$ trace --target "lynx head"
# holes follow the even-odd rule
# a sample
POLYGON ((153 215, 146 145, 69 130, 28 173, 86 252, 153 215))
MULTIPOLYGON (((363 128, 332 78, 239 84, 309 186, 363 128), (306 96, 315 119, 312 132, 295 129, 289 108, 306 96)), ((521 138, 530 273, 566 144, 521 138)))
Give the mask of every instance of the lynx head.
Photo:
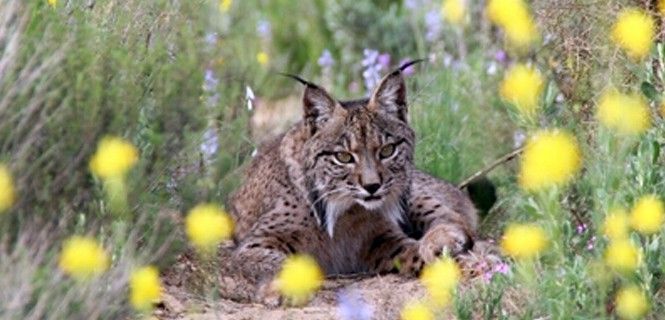
POLYGON ((304 179, 306 189, 319 223, 333 237, 336 219, 355 205, 385 216, 397 224, 402 221, 410 184, 410 177, 414 148, 414 133, 407 121, 406 88, 402 72, 409 64, 385 76, 368 99, 349 101, 339 101, 333 98, 322 88, 298 78, 302 82, 306 84, 303 100, 304 112, 303 126, 308 136, 302 147, 304 179))

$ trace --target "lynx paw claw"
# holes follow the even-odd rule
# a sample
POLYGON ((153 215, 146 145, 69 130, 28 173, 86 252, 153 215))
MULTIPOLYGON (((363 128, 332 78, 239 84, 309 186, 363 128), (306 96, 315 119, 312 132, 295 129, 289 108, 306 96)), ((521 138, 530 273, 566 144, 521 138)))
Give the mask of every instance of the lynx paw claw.
POLYGON ((447 251, 449 253, 454 256, 469 250, 473 243, 471 238, 463 231, 458 228, 452 227, 445 225, 438 225, 427 231, 424 236, 420 239, 419 254, 426 263, 430 263, 434 261, 442 254, 447 251))

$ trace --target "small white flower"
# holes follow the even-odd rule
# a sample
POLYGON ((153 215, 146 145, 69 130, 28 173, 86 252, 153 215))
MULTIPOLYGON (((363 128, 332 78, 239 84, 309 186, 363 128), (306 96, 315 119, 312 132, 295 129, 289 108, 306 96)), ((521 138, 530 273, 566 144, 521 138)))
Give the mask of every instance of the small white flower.
POLYGON ((519 130, 513 133, 513 144, 514 148, 517 148, 522 147, 526 139, 526 135, 523 131, 519 130))
POLYGON ((250 111, 254 110, 253 109, 253 101, 255 98, 255 96, 253 91, 250 86, 246 86, 246 93, 245 97, 247 101, 247 109, 250 111))
POLYGON ((497 72, 498 66, 497 68, 497 63, 493 61, 491 61, 488 66, 486 72, 489 75, 495 75, 497 72))

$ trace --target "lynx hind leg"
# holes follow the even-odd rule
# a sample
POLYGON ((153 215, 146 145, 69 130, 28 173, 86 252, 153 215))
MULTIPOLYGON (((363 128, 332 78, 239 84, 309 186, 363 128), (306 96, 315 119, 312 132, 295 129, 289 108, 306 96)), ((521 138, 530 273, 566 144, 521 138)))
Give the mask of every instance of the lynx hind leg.
POLYGON ((388 273, 398 273, 406 275, 418 275, 425 264, 419 253, 419 247, 418 242, 397 231, 389 230, 376 236, 371 242, 367 251, 367 260, 371 267, 370 272, 381 274, 388 273))
POLYGON ((466 194, 454 186, 419 172, 414 178, 412 196, 410 200, 409 217, 418 234, 423 235, 420 239, 420 255, 427 263, 431 262, 446 250, 453 255, 465 252, 472 248, 477 226, 477 215, 475 209, 466 194))

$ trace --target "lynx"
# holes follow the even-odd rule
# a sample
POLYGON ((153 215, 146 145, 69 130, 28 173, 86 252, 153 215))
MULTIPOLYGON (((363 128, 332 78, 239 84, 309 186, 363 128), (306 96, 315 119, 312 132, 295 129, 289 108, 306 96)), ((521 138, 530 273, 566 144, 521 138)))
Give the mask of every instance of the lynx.
POLYGON ((385 76, 368 99, 345 101, 336 100, 322 88, 298 77, 292 76, 305 85, 302 104, 304 109, 303 119, 283 134, 262 145, 248 169, 244 183, 231 198, 231 210, 236 222, 235 239, 238 245, 233 257, 246 277, 258 288, 255 297, 264 302, 271 297, 270 284, 287 255, 301 253, 313 256, 327 275, 358 273, 380 274, 394 272, 407 275, 417 275, 425 264, 432 262, 445 250, 454 256, 469 249, 473 245, 478 219, 475 209, 466 194, 451 184, 437 179, 416 169, 413 163, 415 135, 407 120, 407 99, 403 70, 411 64, 406 64, 385 76))

